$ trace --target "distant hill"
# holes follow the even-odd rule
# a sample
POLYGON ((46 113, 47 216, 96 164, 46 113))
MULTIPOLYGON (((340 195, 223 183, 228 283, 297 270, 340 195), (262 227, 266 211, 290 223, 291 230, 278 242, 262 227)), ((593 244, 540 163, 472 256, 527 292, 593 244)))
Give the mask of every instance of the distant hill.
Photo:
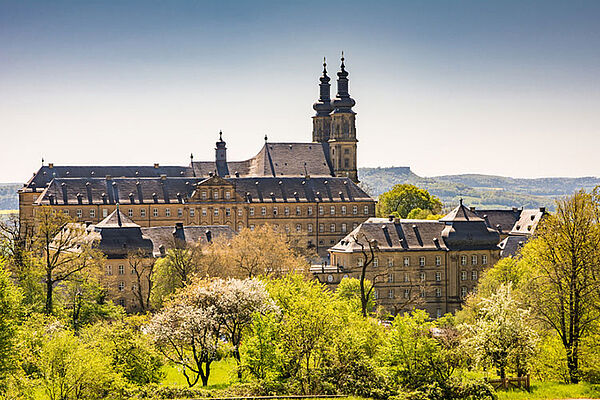
POLYGON ((0 210, 14 210, 18 209, 18 197, 17 192, 20 187, 22 187, 22 184, 10 183, 0 183, 0 210))
POLYGON ((427 189, 433 194, 439 197, 448 208, 458 203, 462 197, 466 205, 482 208, 506 208, 515 207, 535 208, 543 206, 553 211, 555 200, 583 188, 589 191, 600 184, 600 178, 594 177, 568 178, 540 178, 526 179, 477 174, 447 175, 431 177, 421 177, 413 173, 409 167, 392 167, 388 168, 359 168, 359 176, 361 180, 370 191, 373 196, 377 196, 399 183, 409 183, 427 189))

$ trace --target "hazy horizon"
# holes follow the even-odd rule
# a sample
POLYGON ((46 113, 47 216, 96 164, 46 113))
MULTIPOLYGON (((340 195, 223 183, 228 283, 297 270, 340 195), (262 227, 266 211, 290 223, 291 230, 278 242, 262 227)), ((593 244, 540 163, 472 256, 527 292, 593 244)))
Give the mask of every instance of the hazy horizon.
POLYGON ((213 159, 218 130, 223 130, 230 161, 250 158, 259 151, 266 133, 271 141, 311 141, 312 103, 317 99, 322 57, 327 56, 334 97, 340 50, 345 50, 351 95, 356 101, 359 167, 409 166, 420 177, 469 173, 529 178, 599 176, 595 151, 600 145, 600 23, 600 3, 591 1, 413 2, 274 2, 127 1, 119 2, 34 1, 0 2, 0 132, 3 143, 0 182, 25 182, 40 166, 42 158, 57 165, 186 165, 192 152, 195 160, 213 159))

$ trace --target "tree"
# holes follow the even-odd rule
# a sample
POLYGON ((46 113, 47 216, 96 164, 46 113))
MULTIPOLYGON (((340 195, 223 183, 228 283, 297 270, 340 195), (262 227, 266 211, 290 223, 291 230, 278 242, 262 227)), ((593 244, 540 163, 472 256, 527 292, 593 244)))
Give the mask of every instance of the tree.
POLYGON ((416 219, 433 220, 437 220, 443 217, 443 215, 441 214, 434 214, 428 209, 424 210, 420 208, 414 208, 408 213, 407 218, 408 219, 416 219))
POLYGON ((592 193, 578 192, 569 198, 557 202, 557 212, 547 217, 536 230, 536 238, 528 242, 521 251, 522 260, 531 270, 531 280, 527 288, 530 292, 529 298, 535 314, 558 334, 566 353, 567 364, 571 383, 577 383, 580 379, 580 347, 582 342, 592 331, 594 324, 600 317, 600 205, 598 188, 592 193))
POLYGON ((85 342, 92 343, 111 359, 112 367, 129 382, 138 385, 146 385, 152 383, 159 383, 164 376, 163 368, 163 358, 154 348, 149 337, 141 332, 141 328, 147 321, 146 317, 138 316, 130 316, 119 320, 99 322, 86 328, 81 334, 85 342))
POLYGON ((42 265, 44 276, 43 280, 46 290, 46 298, 44 312, 50 315, 53 311, 53 295, 55 287, 59 284, 70 279, 74 275, 93 268, 100 269, 103 257, 99 251, 92 248, 92 242, 85 240, 83 227, 75 223, 66 215, 48 207, 40 207, 36 214, 36 244, 43 258, 42 265))
POLYGON ((20 307, 22 299, 22 294, 19 288, 14 285, 10 280, 8 272, 5 268, 3 262, 0 262, 0 394, 4 392, 7 377, 16 369, 17 351, 16 334, 20 316, 20 307))
POLYGON ((230 243, 222 248, 225 263, 233 266, 238 269, 234 274, 240 277, 246 277, 250 278, 261 275, 266 275, 277 277, 292 273, 305 273, 309 267, 306 259, 294 251, 291 241, 293 237, 277 232, 271 225, 260 225, 253 230, 246 228, 233 238, 230 243))
POLYGON ((377 204, 377 216, 382 217, 387 217, 391 215, 402 218, 407 218, 408 214, 414 209, 418 208, 422 210, 428 210, 433 214, 439 214, 442 208, 442 203, 438 198, 430 194, 428 191, 409 184, 397 184, 391 190, 380 195, 377 204))
POLYGON ((120 375, 114 371, 109 358, 104 355, 101 350, 83 342, 68 330, 60 329, 46 334, 36 361, 43 386, 50 400, 92 399, 109 398, 121 394, 124 386, 120 375))
MULTIPOLYGON (((362 315, 362 294, 359 280, 355 278, 343 278, 338 285, 335 291, 335 297, 343 301, 348 302, 353 309, 356 308, 362 315)), ((375 299, 371 290, 366 306, 366 312, 371 313, 375 306, 375 299)), ((366 280, 363 287, 371 287, 372 283, 368 280, 366 280)))
POLYGON ((204 387, 208 384, 211 364, 221 356, 222 343, 219 339, 221 327, 213 312, 206 305, 212 302, 204 282, 188 286, 185 290, 179 291, 165 306, 159 313, 154 316, 146 328, 147 333, 153 336, 156 345, 159 350, 167 359, 183 368, 183 374, 189 386, 194 386, 200 378, 204 387))
POLYGON ((531 325, 530 311, 520 307, 512 295, 511 285, 500 285, 497 291, 487 298, 482 299, 482 305, 474 324, 465 326, 468 335, 467 346, 471 349, 475 359, 481 363, 489 363, 497 369, 500 378, 505 379, 507 368, 512 367, 520 377, 526 374, 528 370, 528 364, 535 351, 537 335, 531 325))
MULTIPOLYGON (((265 288, 264 283, 256 279, 248 279, 240 280, 231 278, 226 280, 220 279, 214 279, 207 282, 207 294, 206 305, 213 314, 214 319, 218 322, 233 348, 233 355, 239 366, 241 361, 239 348, 244 333, 256 314, 264 315, 278 310, 269 296, 265 288)), ((242 371, 238 367, 238 377, 241 378, 242 371)))
POLYGON ((151 310, 151 302, 150 302, 154 279, 154 272, 155 260, 149 257, 141 251, 137 251, 128 253, 127 261, 131 271, 135 274, 136 283, 131 289, 135 299, 139 306, 140 312, 144 313, 151 310))

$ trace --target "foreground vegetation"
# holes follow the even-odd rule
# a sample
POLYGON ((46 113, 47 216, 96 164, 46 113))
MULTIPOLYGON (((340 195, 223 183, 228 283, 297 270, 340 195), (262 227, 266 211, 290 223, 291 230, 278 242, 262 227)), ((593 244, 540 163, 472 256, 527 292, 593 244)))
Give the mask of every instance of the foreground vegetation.
MULTIPOLYGON (((358 278, 345 278, 335 293, 306 275, 306 254, 295 246, 295 240, 268 227, 246 230, 227 243, 215 241, 207 245, 174 245, 158 263, 144 266, 150 286, 134 289, 143 312, 131 316, 108 300, 102 273, 103 257, 91 244, 78 241, 78 232, 66 216, 41 209, 35 235, 27 236, 26 230, 4 227, 0 256, 0 395, 7 399, 95 399, 217 397, 253 395, 309 395, 336 394, 375 399, 412 400, 493 399, 598 397, 600 376, 600 194, 580 192, 557 204, 557 212, 545 219, 517 258, 503 259, 485 273, 460 313, 433 320, 422 309, 393 316, 378 308, 372 296, 366 299, 358 278), (530 375, 534 383, 532 392, 495 392, 488 379, 530 375)), ((411 192, 418 208, 435 216, 439 202, 424 193, 403 186, 401 196, 411 192)), ((394 200, 396 193, 388 199, 389 211, 402 215, 410 211, 394 200)), ((137 266, 139 255, 131 254, 131 267, 137 266)))

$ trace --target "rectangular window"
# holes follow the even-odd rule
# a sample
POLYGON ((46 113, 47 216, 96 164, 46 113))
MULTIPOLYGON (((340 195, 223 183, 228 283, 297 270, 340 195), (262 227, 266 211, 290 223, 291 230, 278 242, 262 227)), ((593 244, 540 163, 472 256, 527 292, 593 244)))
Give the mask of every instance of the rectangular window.
POLYGON ((228 200, 231 198, 231 194, 230 191, 226 191, 225 194, 225 199, 228 200))
POLYGON ((435 280, 438 282, 442 281, 441 280, 441 272, 436 272, 435 275, 435 280))
POLYGON ((125 299, 119 299, 118 302, 120 306, 125 307, 126 301, 125 303, 125 299))
POLYGON ((142 217, 146 217, 146 209, 141 209, 140 212, 140 216, 142 217))
POLYGON ((136 273, 136 272, 135 268, 132 267, 130 271, 131 276, 132 275, 135 275, 136 273))
POLYGON ((331 224, 330 225, 330 232, 333 232, 331 233, 335 232, 336 228, 335 224, 333 223, 331 224))
POLYGON ((474 282, 475 281, 478 279, 478 271, 472 271, 471 274, 471 278, 474 282))
POLYGON ((353 214, 356 215, 358 214, 358 206, 353 206, 353 214))
POLYGON ((285 216, 289 216, 290 214, 290 212, 289 207, 285 207, 284 210, 284 214, 285 216))
POLYGON ((155 208, 153 210, 153 215, 154 217, 158 217, 158 210, 159 209, 155 208))
POLYGON ((426 274, 425 272, 421 272, 420 274, 420 278, 421 282, 427 281, 426 280, 426 274))
POLYGON ((368 215, 369 213, 369 206, 364 206, 364 210, 363 211, 364 215, 368 215))
POLYGON ((249 215, 252 216, 254 216, 255 215, 255 211, 254 207, 250 207, 249 211, 249 215))
POLYGON ((394 297, 394 289, 389 289, 388 292, 388 298, 393 299, 394 297))
POLYGON ((301 224, 297 224, 296 227, 296 232, 301 232, 301 224))
POLYGON ((261 214, 262 216, 266 216, 266 207, 261 207, 261 214))
POLYGON ((357 228, 358 227, 358 223, 354 222, 352 226, 352 228, 353 230, 357 228))
POLYGON ((379 294, 377 289, 373 290, 373 296, 376 301, 379 297, 379 294))
POLYGON ((467 257, 468 256, 465 255, 461 256, 461 265, 467 265, 467 257))
POLYGON ((106 218, 108 215, 108 209, 104 208, 103 210, 102 208, 102 214, 103 218, 106 218))
POLYGON ((194 217, 195 215, 195 210, 194 208, 190 208, 189 211, 189 213, 190 217, 194 217))
POLYGON ((342 223, 341 226, 341 231, 342 233, 346 233, 347 231, 347 225, 346 223, 342 223))
POLYGON ((346 215, 347 211, 347 208, 344 204, 342 207, 341 205, 341 213, 342 215, 346 215))
POLYGON ((69 215, 69 211, 70 210, 66 209, 64 211, 63 209, 63 214, 68 216, 69 215))
POLYGON ((405 271, 404 276, 404 282, 410 282, 410 277, 409 273, 406 273, 405 271))
POLYGON ((307 226, 307 231, 310 233, 314 232, 313 231, 313 225, 309 223, 307 226))
POLYGON ((124 265, 118 265, 118 274, 120 275, 124 275, 124 265))
POLYGON ((123 291, 125 286, 125 283, 122 281, 120 281, 118 285, 118 289, 119 291, 123 291))
POLYGON ((202 208, 202 212, 201 210, 202 216, 207 216, 207 210, 206 208, 202 208))
POLYGON ((388 267, 393 267, 394 265, 394 259, 392 257, 388 257, 388 267))
POLYGON ((467 295, 467 287, 463 287, 465 286, 461 287, 461 298, 465 298, 467 295))
POLYGON ((410 258, 408 257, 404 257, 404 258, 403 262, 404 266, 410 266, 410 258))
POLYGON ((477 255, 472 255, 472 265, 477 265, 477 255))
POLYGON ((441 288, 436 288, 436 297, 439 298, 442 296, 441 288))
POLYGON ((467 271, 461 271, 461 281, 466 281, 467 279, 467 271))
POLYGON ((307 215, 309 215, 309 216, 313 214, 313 208, 312 206, 308 206, 307 211, 307 215))
POLYGON ((331 215, 335 215, 335 206, 331 206, 330 209, 330 213, 331 215))
POLYGON ((166 209, 165 210, 165 215, 166 217, 170 217, 171 213, 170 214, 170 209, 168 208, 166 209))
POLYGON ((487 255, 482 255, 482 263, 483 265, 487 265, 487 255))
POLYGON ((278 207, 273 207, 272 211, 274 216, 277 216, 278 212, 278 207))
POLYGON ((178 207, 177 213, 178 217, 182 217, 183 215, 183 209, 179 208, 178 207))
POLYGON ((378 257, 374 257, 373 260, 373 265, 374 267, 378 267, 379 266, 379 262, 378 257))
POLYGON ((131 217, 129 218, 133 217, 133 209, 129 208, 128 211, 128 217, 131 217))
POLYGON ((213 212, 214 214, 214 216, 219 216, 219 210, 218 208, 214 208, 213 212))
POLYGON ((442 314, 441 308, 437 308, 436 311, 436 318, 441 318, 442 314))
POLYGON ((299 216, 301 215, 301 210, 300 206, 296 206, 296 215, 299 216))
POLYGON ((419 257, 419 265, 422 267, 426 266, 425 265, 425 258, 426 257, 423 256, 419 257))
POLYGON ((410 289, 404 289, 404 298, 408 299, 409 297, 410 299, 410 289))
POLYGON ((360 256, 357 260, 357 266, 359 267, 363 267, 364 265, 364 259, 361 257, 360 256))
POLYGON ((319 232, 323 233, 324 231, 324 224, 319 224, 319 232))
POLYGON ((111 265, 107 265, 106 268, 106 274, 110 276, 113 275, 113 270, 111 265))
POLYGON ((436 256, 436 266, 441 266, 441 256, 436 256))
POLYGON ((89 213, 91 218, 95 218, 95 210, 93 209, 91 209, 89 213))
POLYGON ((242 208, 238 208, 237 213, 239 217, 242 217, 243 215, 243 210, 242 208))
POLYGON ((231 214, 231 209, 229 208, 225 208, 225 214, 226 216, 230 216, 231 214))
POLYGON ((219 198, 219 194, 218 190, 214 190, 213 193, 213 199, 217 200, 219 198))
POLYGON ((426 294, 425 290, 423 289, 421 289, 420 294, 420 298, 425 298, 426 294))
POLYGON ((394 275, 395 274, 391 273, 389 274, 388 275, 388 283, 393 283, 394 281, 394 275))
POLYGON ((324 210, 323 206, 319 206, 319 215, 324 215, 324 210))
POLYGON ((255 226, 254 224, 250 224, 249 227, 249 228, 252 232, 253 230, 254 232, 255 226))
POLYGON ((76 212, 76 214, 77 218, 81 218, 82 216, 82 211, 81 209, 77 209, 76 212))

